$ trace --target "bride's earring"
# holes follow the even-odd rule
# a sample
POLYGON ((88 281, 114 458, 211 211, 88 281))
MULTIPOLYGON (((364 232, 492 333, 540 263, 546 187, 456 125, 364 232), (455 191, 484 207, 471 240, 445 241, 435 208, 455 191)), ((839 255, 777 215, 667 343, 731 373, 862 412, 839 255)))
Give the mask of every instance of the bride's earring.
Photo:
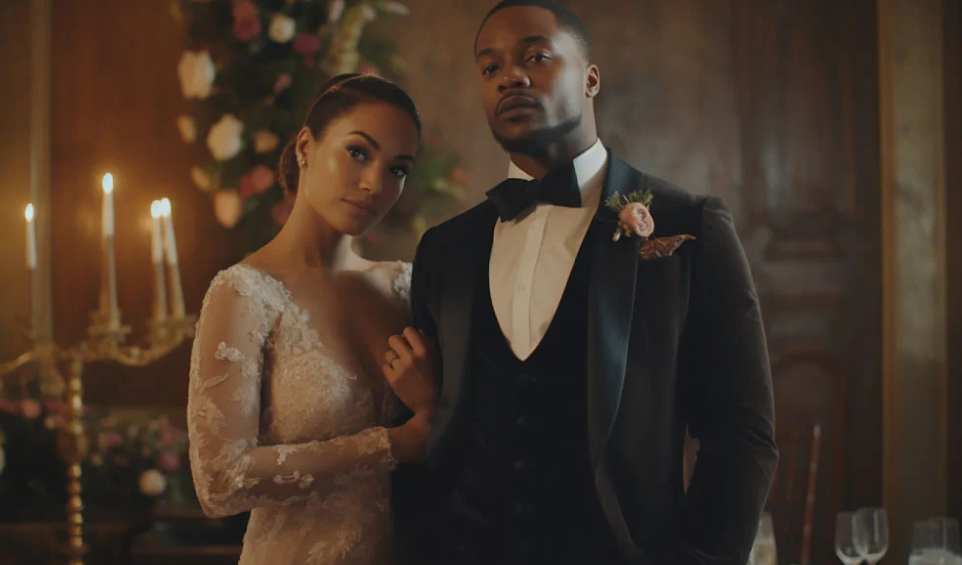
POLYGON ((302 155, 299 155, 297 159, 298 164, 300 168, 306 168, 307 166, 307 162, 306 158, 302 155))

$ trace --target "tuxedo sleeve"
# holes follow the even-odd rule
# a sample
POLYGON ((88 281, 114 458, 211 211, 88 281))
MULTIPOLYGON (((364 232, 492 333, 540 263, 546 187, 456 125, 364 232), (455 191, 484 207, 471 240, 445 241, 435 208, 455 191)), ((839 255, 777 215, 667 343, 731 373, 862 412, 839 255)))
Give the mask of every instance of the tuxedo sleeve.
POLYGON ((428 305, 431 290, 430 257, 431 242, 434 234, 433 230, 428 230, 422 237, 418 245, 414 261, 410 296, 411 302, 412 322, 420 331, 432 340, 437 341, 437 325, 428 305))
MULTIPOLYGON (((437 519, 437 505, 439 499, 435 475, 426 464, 401 463, 394 472, 392 479, 392 509, 397 544, 398 562, 403 565, 420 565, 440 563, 434 552, 437 545, 430 536, 437 519)), ((418 245, 414 261, 410 295, 412 324, 437 345, 437 324, 429 306, 431 299, 431 241, 434 230, 429 230, 422 237, 418 245)), ((406 410, 404 421, 412 415, 406 410)), ((435 365, 440 370, 441 365, 439 361, 435 365)))
POLYGON ((758 297, 745 254, 738 239, 731 214, 718 198, 708 198, 703 202, 701 232, 694 249, 689 317, 683 340, 683 403, 692 435, 700 440, 700 449, 683 511, 679 544, 661 560, 664 564, 718 565, 742 565, 746 562, 773 477, 778 455, 774 439, 774 416, 771 371, 758 297))

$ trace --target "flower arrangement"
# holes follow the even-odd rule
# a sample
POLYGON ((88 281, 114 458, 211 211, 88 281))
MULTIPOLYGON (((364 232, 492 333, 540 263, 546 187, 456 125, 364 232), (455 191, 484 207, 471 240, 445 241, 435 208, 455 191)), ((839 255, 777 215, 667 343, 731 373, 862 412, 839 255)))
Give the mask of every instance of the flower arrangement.
POLYGON ((184 503, 191 491, 186 452, 187 437, 184 431, 174 426, 166 416, 152 416, 138 413, 127 416, 108 415, 90 419, 87 425, 89 449, 86 461, 87 489, 92 498, 107 500, 125 498, 147 507, 157 500, 164 499, 174 503, 184 503))
MULTIPOLYGON (((84 419, 88 450, 83 469, 84 499, 93 510, 118 509, 125 511, 148 508, 160 500, 173 504, 194 504, 186 453, 187 445, 186 433, 171 423, 166 416, 151 415, 141 411, 122 416, 95 409, 86 412, 84 419)), ((57 432, 65 423, 65 408, 59 399, 38 399, 27 396, 19 399, 0 398, 0 499, 9 511, 28 512, 34 518, 62 511, 65 494, 63 487, 64 469, 57 452, 57 432)), ((6 511, 0 513, 0 520, 26 518, 20 515, 8 516, 6 511)))
MULTIPOLYGON (((214 214, 220 225, 240 232, 246 252, 257 248, 271 238, 288 217, 293 204, 280 188, 275 169, 284 143, 295 135, 312 100, 328 77, 347 72, 374 73, 396 78, 403 69, 394 44, 375 32, 379 21, 406 16, 409 10, 400 2, 383 0, 174 0, 173 13, 186 27, 187 47, 179 62, 177 71, 183 96, 191 102, 189 113, 178 117, 175 124, 184 142, 198 146, 198 163, 190 169, 190 178, 197 188, 211 194, 214 214)), ((416 235, 459 200, 466 179, 454 156, 435 151, 427 143, 410 178, 402 201, 388 221, 416 235)))
POLYGON ((3 395, 0 399, 0 501, 0 521, 48 518, 62 511, 65 494, 63 490, 64 478, 63 466, 57 455, 55 430, 62 421, 63 404, 57 400, 37 400, 31 397, 11 398, 3 395))

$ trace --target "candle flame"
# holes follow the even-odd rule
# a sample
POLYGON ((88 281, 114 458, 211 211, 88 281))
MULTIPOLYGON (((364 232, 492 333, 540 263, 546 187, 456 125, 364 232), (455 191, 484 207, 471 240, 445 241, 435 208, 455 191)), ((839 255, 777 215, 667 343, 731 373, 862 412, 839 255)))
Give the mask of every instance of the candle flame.
POLYGON ((27 222, 31 222, 34 220, 35 212, 33 204, 30 203, 26 206, 24 215, 27 222))
POLYGON ((161 217, 164 215, 162 202, 159 200, 155 200, 151 202, 150 209, 151 216, 156 219, 161 217))
POLYGON ((172 207, 171 203, 169 199, 165 197, 159 201, 160 205, 159 209, 160 209, 162 215, 170 218, 172 211, 172 207))
POLYGON ((113 192, 114 184, 113 177, 111 173, 106 173, 103 178, 102 183, 102 187, 105 194, 109 194, 113 192))

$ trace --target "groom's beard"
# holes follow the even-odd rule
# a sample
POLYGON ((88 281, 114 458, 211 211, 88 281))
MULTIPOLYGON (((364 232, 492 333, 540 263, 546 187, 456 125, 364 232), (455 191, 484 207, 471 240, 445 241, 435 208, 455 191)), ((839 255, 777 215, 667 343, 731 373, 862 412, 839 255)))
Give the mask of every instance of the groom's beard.
POLYGON ((533 131, 523 137, 515 139, 505 139, 492 129, 495 139, 506 152, 538 157, 545 155, 549 146, 558 142, 581 125, 583 113, 579 114, 557 125, 533 131))

